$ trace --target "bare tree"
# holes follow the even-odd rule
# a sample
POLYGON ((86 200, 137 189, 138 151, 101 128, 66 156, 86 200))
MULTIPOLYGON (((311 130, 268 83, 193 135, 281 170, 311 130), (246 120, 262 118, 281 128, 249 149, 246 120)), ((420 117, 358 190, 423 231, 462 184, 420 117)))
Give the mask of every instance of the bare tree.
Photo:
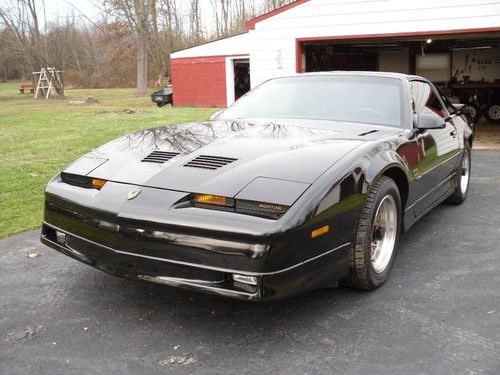
POLYGON ((199 0, 191 0, 190 3, 189 29, 189 38, 193 43, 197 44, 201 42, 203 38, 203 28, 201 18, 201 10, 199 0))
POLYGON ((267 0, 264 7, 264 11, 271 11, 275 9, 279 8, 288 4, 296 0, 267 0))
POLYGON ((160 79, 170 75, 170 64, 169 57, 170 53, 174 51, 184 44, 184 40, 186 37, 184 26, 180 14, 181 13, 178 2, 175 0, 158 0, 159 8, 159 14, 162 20, 158 40, 161 46, 158 50, 157 60, 161 60, 161 64, 158 66, 162 68, 158 75, 160 79))
POLYGON ((49 22, 45 19, 43 0, 0 0, 0 79, 17 79, 31 77, 31 72, 44 67, 54 67, 65 72, 65 80, 78 87, 129 87, 136 84, 137 95, 146 94, 147 78, 155 77, 155 81, 165 82, 165 78, 170 76, 170 65, 169 56, 173 52, 212 40, 245 32, 245 22, 259 14, 288 3, 292 0, 210 0, 213 9, 208 13, 203 6, 208 0, 102 0, 99 16, 94 20, 84 15, 75 7, 77 13, 49 22), (207 17, 214 17, 213 29, 208 27, 207 17))
MULTIPOLYGON (((61 63, 59 54, 49 55, 47 50, 46 35, 42 39, 39 27, 38 5, 35 0, 19 0, 16 2, 11 2, 9 7, 0 7, 0 19, 12 37, 10 47, 14 51, 22 53, 24 62, 26 69, 32 71, 44 68, 48 71, 52 68, 60 69, 61 63)), ((62 81, 60 75, 53 75, 52 80, 53 87, 59 95, 64 95, 64 90, 62 81)), ((41 6, 44 11, 44 4, 42 0, 41 6)))
POLYGON ((153 0, 107 0, 105 1, 113 15, 126 22, 130 29, 135 33, 137 53, 136 58, 137 69, 136 72, 136 95, 147 95, 148 59, 149 36, 152 7, 157 3, 153 0))
POLYGON ((165 59, 162 57, 162 53, 160 37, 158 19, 157 0, 151 0, 152 4, 151 5, 151 32, 150 37, 153 50, 151 54, 152 54, 156 66, 161 67, 162 73, 159 74, 158 79, 160 79, 162 74, 166 69, 165 59))
POLYGON ((274 6, 266 2, 259 6, 255 0, 210 0, 211 2, 215 25, 215 33, 218 38, 225 37, 241 33, 246 31, 245 26, 246 21, 256 16, 260 13, 265 12, 274 8, 274 6))
POLYGON ((148 55, 147 57, 148 45, 148 33, 149 29, 148 18, 151 7, 151 1, 134 0, 134 5, 136 20, 137 48, 137 84, 136 95, 146 95, 147 93, 148 55))

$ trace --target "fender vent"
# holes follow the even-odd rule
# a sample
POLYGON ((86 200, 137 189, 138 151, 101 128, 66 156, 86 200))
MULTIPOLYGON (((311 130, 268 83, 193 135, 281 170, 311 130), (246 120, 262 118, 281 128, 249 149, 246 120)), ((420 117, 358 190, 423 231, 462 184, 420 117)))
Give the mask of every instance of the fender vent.
POLYGON ((178 155, 180 154, 175 152, 154 151, 151 153, 143 159, 142 158, 141 162, 162 163, 168 161, 178 155))
POLYGON ((238 159, 231 158, 214 156, 201 155, 183 165, 186 167, 190 167, 207 169, 214 170, 236 161, 238 159))

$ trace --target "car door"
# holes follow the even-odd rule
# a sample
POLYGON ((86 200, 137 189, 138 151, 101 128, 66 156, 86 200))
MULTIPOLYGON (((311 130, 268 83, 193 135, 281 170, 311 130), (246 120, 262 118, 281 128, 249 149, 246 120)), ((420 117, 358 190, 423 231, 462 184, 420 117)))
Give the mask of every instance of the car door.
POLYGON ((457 109, 445 96, 441 95, 441 98, 448 112, 449 117, 456 129, 459 143, 459 148, 462 149, 465 147, 464 140, 472 135, 473 131, 473 124, 469 124, 469 122, 466 115, 459 111, 457 109))
POLYGON ((413 81, 409 84, 416 118, 422 114, 428 114, 439 116, 445 124, 444 128, 421 130, 416 133, 416 141, 421 148, 421 156, 419 161, 413 169, 415 177, 417 192, 417 199, 415 203, 415 216, 419 216, 452 188, 451 178, 456 169, 460 151, 459 139, 456 128, 445 106, 435 88, 426 81, 413 81))

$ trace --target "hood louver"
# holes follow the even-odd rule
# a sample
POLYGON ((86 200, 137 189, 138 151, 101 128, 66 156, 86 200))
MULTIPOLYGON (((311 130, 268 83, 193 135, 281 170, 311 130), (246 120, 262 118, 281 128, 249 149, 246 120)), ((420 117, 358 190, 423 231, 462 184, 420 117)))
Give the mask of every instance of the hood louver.
POLYGON ((162 163, 168 161, 178 155, 180 154, 175 152, 154 151, 151 153, 143 159, 142 158, 141 162, 162 163))
POLYGON ((207 169, 214 170, 236 161, 238 159, 216 156, 201 155, 183 165, 186 167, 190 167, 207 169))

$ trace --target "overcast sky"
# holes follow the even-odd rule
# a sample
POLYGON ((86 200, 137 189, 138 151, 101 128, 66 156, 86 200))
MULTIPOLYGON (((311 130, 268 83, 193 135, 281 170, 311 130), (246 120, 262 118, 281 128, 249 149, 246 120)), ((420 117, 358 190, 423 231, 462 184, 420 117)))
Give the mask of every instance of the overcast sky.
MULTIPOLYGON (((45 0, 47 19, 50 22, 62 17, 63 18, 72 14, 77 17, 81 17, 82 13, 94 21, 99 18, 99 8, 102 4, 102 0, 45 0)), ((210 28, 213 21, 213 15, 210 0, 203 0, 199 3, 202 5, 202 13, 204 17, 205 27, 210 28)), ((183 2, 185 3, 187 9, 188 0, 176 0, 182 9, 183 2)), ((4 3, 10 1, 17 1, 15 0, 0 0, 0 3, 4 3)), ((42 4, 41 0, 37 1, 42 4)))
MULTIPOLYGON (((45 3, 47 22, 54 22, 61 18, 65 18, 72 15, 83 20, 87 17, 96 22, 100 16, 100 12, 99 8, 103 5, 101 0, 36 0, 39 8, 39 16, 41 24, 43 25, 43 9, 42 5, 44 1, 45 3)), ((210 0, 201 0, 200 3, 202 7, 202 20, 207 31, 212 32, 214 25, 214 16, 210 0)), ((18 0, 0 0, 0 6, 5 7, 16 6, 18 0)), ((187 12, 189 0, 177 0, 177 3, 183 12, 187 12)), ((258 0, 257 3, 263 3, 267 0, 258 0)), ((182 15, 187 16, 187 14, 182 15)))
POLYGON ((54 20, 60 17, 64 17, 73 13, 76 15, 80 12, 95 20, 98 17, 99 11, 96 5, 102 3, 98 0, 45 0, 47 16, 48 20, 54 20))

